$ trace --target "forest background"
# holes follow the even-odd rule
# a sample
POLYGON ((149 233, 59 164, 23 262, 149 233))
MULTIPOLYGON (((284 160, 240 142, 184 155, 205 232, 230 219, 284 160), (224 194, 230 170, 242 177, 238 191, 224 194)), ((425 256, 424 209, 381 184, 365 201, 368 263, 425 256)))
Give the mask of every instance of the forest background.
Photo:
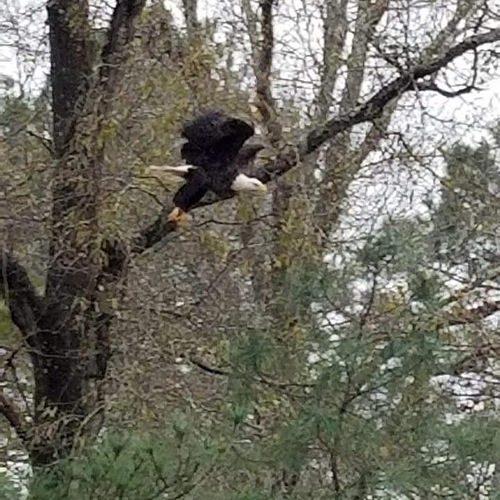
POLYGON ((432 1, 410 0, 225 0, 168 2, 79 0, 7 0, 0 8, 0 50, 3 72, 0 94, 1 394, 3 469, 2 498, 69 499, 247 499, 498 498, 500 370, 499 365, 500 256, 499 81, 500 4, 483 0, 432 1), (205 107, 219 108, 253 121, 268 143, 252 171, 271 188, 267 198, 243 197, 221 201, 209 196, 182 228, 165 222, 176 186, 172 179, 148 172, 148 164, 179 162, 180 124, 205 107))

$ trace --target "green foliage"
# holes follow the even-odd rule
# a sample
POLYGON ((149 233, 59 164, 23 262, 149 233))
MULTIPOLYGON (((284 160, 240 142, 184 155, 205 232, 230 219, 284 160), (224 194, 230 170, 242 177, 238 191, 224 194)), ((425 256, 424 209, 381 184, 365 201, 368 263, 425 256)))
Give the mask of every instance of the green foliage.
POLYGON ((283 292, 286 303, 287 310, 291 313, 294 311, 303 316, 309 309, 310 303, 323 294, 323 288, 321 280, 321 274, 316 266, 312 264, 300 263, 302 264, 293 264, 287 268, 283 285, 283 292))
POLYGON ((194 431, 191 426, 189 434, 184 427, 185 423, 177 422, 169 433, 153 433, 139 432, 131 434, 117 433, 109 435, 101 442, 77 456, 59 463, 48 471, 41 472, 35 477, 30 492, 32 500, 72 500, 93 500, 113 498, 136 500, 162 498, 164 494, 187 492, 194 488, 199 480, 200 471, 206 471, 220 451, 218 444, 194 431))
POLYGON ((443 182, 442 193, 442 202, 433 217, 434 229, 433 234, 436 249, 441 250, 444 259, 453 259, 466 260, 471 251, 478 254, 480 258, 488 259, 495 244, 491 237, 491 233, 498 227, 498 219, 500 214, 498 201, 495 191, 500 184, 500 169, 495 158, 495 149, 490 143, 483 141, 479 146, 473 147, 459 143, 450 148, 445 155, 447 166, 447 175, 443 182))
POLYGON ((21 494, 18 488, 14 485, 12 480, 2 471, 0 474, 0 500, 18 500, 21 494))
MULTIPOLYGON (((233 369, 225 399, 230 412, 216 423, 201 426, 196 415, 177 414, 167 430, 113 434, 81 455, 60 463, 53 470, 37 475, 32 487, 32 499, 37 500, 121 498, 126 499, 160 499, 165 491, 171 496, 183 494, 189 500, 259 500, 285 498, 276 487, 277 479, 284 474, 298 477, 297 485, 286 498, 301 499, 353 498, 362 490, 367 495, 385 491, 409 496, 417 494, 423 497, 433 488, 449 491, 453 498, 473 498, 465 479, 473 463, 496 463, 500 457, 500 435, 495 421, 485 416, 464 419, 454 424, 447 423, 444 415, 454 409, 451 402, 431 388, 431 378, 442 366, 446 348, 438 334, 427 327, 425 318, 408 317, 404 322, 388 326, 388 341, 375 344, 369 335, 359 335, 359 330, 347 327, 336 341, 325 337, 322 345, 316 347, 321 356, 312 365, 314 371, 297 385, 281 364, 272 362, 284 357, 288 346, 272 340, 268 332, 252 332, 239 335, 231 344, 230 359, 233 369), (258 411, 265 434, 258 436, 247 425, 258 411), (326 486, 321 488, 310 479, 314 476, 313 461, 326 486)), ((317 339, 312 329, 307 334, 317 339)))
POLYGON ((8 342, 12 340, 13 336, 13 327, 10 319, 10 315, 4 303, 0 301, 0 339, 4 342, 8 342))
POLYGON ((383 268, 390 264, 393 272, 403 272, 412 268, 425 266, 431 257, 428 238, 424 228, 415 221, 406 219, 397 219, 387 221, 378 233, 369 236, 367 242, 358 252, 357 261, 362 265, 370 269, 383 268), (411 248, 411 253, 407 250, 411 248))

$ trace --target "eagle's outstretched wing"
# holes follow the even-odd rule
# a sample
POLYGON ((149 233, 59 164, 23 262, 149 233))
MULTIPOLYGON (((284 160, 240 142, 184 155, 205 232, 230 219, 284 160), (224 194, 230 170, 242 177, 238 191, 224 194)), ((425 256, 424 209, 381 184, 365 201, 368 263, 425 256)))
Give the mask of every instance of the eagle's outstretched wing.
POLYGON ((181 157, 189 164, 202 167, 207 170, 224 170, 231 166, 243 145, 254 133, 253 126, 237 118, 232 117, 220 111, 208 111, 185 125, 182 131, 182 136, 188 141, 181 147, 181 157))

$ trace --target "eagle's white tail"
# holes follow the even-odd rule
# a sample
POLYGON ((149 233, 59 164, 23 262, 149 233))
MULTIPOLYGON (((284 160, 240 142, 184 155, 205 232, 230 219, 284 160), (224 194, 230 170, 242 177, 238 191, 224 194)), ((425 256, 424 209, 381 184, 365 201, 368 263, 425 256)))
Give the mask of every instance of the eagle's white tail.
POLYGON ((174 166, 164 165, 156 166, 158 165, 156 165, 149 166, 150 171, 151 170, 156 170, 168 172, 174 175, 176 175, 182 177, 189 172, 189 170, 197 168, 195 166, 189 165, 174 166))

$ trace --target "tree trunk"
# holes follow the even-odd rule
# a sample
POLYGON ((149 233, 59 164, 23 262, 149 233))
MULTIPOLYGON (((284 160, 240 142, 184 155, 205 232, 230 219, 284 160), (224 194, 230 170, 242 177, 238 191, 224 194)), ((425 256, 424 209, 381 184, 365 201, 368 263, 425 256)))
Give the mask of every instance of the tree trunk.
MULTIPOLYGON (((45 466, 69 454, 79 437, 93 428, 94 417, 100 415, 100 392, 98 386, 93 387, 92 379, 102 379, 105 375, 109 353, 109 330, 114 315, 112 311, 103 309, 101 296, 111 287, 116 298, 118 284, 126 269, 126 254, 118 244, 107 243, 101 247, 98 219, 98 206, 103 148, 100 137, 119 64, 118 55, 133 36, 133 22, 144 6, 145 0, 117 0, 101 57, 99 74, 94 77, 92 73, 92 42, 88 0, 52 0, 47 3, 48 22, 50 34, 54 159, 53 203, 49 263, 44 297, 39 299, 33 291, 35 309, 28 321, 16 322, 24 336, 33 362, 35 386, 35 403, 34 424, 26 437, 33 467, 45 466)), ((11 272, 11 280, 24 276, 28 287, 29 279, 18 270, 17 275, 11 272)))

